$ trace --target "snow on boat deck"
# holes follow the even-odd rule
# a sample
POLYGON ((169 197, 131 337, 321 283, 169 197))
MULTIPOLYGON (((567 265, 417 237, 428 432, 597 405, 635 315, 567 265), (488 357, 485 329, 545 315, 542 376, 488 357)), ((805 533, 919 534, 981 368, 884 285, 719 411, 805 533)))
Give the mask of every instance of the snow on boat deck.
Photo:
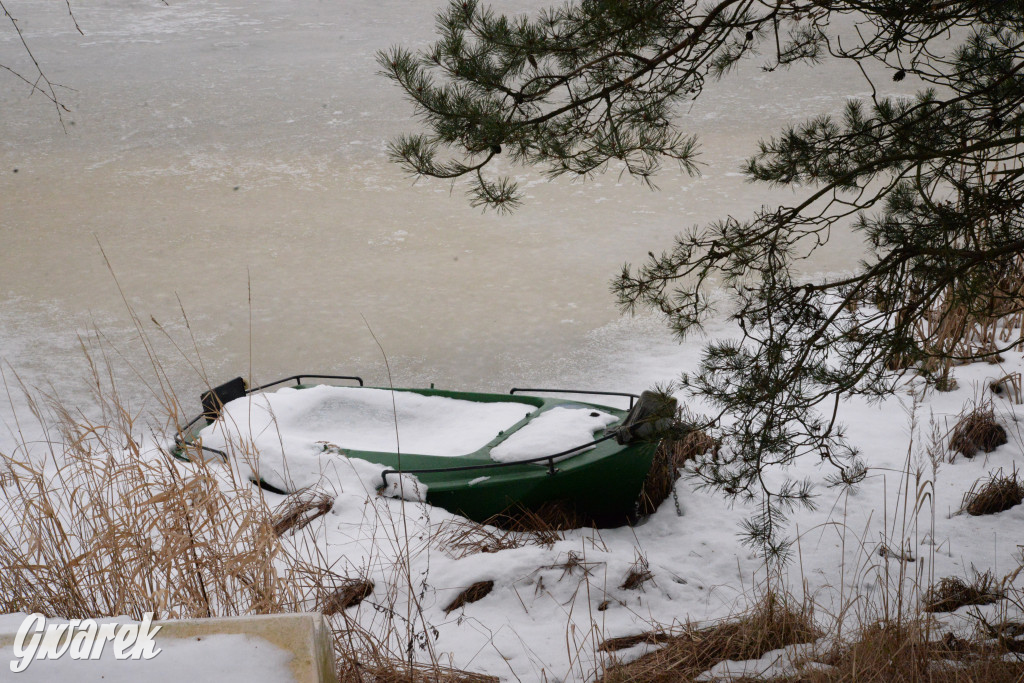
MULTIPOLYGON (((272 393, 258 393, 231 401, 225 407, 221 418, 198 433, 204 446, 223 451, 245 471, 275 487, 291 491, 310 486, 325 486, 332 490, 373 490, 381 483, 380 474, 387 466, 347 455, 347 450, 456 457, 476 452, 536 410, 532 405, 513 401, 483 402, 380 389, 322 385, 303 389, 284 388, 272 393)), ((557 453, 590 442, 597 430, 617 420, 615 416, 586 407, 553 408, 527 423, 491 451, 493 461, 512 462, 557 453)), ((425 500, 427 487, 409 474, 401 481, 391 479, 386 494, 413 500, 425 500)))
POLYGON ((451 457, 465 455, 478 450, 533 411, 533 406, 517 402, 479 402, 400 391, 320 385, 304 389, 285 388, 273 393, 255 394, 227 403, 223 418, 199 433, 205 446, 224 448, 228 440, 250 442, 259 453, 280 452, 287 454, 323 450, 324 442, 344 449, 384 452, 398 452, 451 457))
POLYGON ((610 414, 584 406, 560 406, 545 412, 512 434, 505 440, 491 450, 491 458, 498 462, 513 462, 562 452, 592 441, 596 432, 614 423, 618 418, 610 414))

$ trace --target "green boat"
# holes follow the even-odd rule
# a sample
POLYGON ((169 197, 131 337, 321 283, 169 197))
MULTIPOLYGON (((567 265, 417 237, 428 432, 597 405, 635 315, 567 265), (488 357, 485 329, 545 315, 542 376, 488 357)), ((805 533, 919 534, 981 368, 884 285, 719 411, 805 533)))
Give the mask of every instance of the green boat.
MULTIPOLYGON (((551 505, 564 506, 591 521, 619 523, 632 517, 658 445, 658 435, 675 411, 675 400, 649 391, 638 396, 630 393, 555 389, 515 388, 507 394, 480 393, 434 389, 397 389, 365 387, 360 377, 304 374, 296 375, 250 389, 240 377, 202 394, 203 411, 179 430, 173 454, 184 461, 197 456, 229 458, 225 451, 204 445, 199 432, 220 420, 232 401, 284 385, 299 390, 336 386, 342 380, 359 385, 343 387, 352 400, 370 396, 369 392, 389 391, 390 400, 419 401, 418 397, 438 397, 477 404, 479 410, 512 409, 515 423, 499 431, 483 445, 458 456, 367 449, 318 441, 330 452, 384 466, 380 476, 380 490, 398 481, 400 474, 411 475, 427 486, 426 502, 479 522, 514 509, 536 510, 551 505), (541 425, 576 415, 584 419, 584 437, 571 444, 545 441, 541 425), (568 394, 624 397, 630 401, 628 410, 563 397, 568 394), (591 432, 594 419, 604 426, 591 432)), ((253 479, 255 483, 278 493, 293 493, 286 486, 253 479)))

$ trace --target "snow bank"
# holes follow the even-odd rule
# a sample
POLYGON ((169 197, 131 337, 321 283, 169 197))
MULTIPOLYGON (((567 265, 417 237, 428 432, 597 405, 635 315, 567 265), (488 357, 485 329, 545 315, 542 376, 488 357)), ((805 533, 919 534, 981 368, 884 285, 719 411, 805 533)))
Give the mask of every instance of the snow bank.
POLYGON ((491 450, 491 458, 498 462, 514 462, 561 452, 594 440, 596 432, 617 421, 618 417, 584 406, 578 407, 556 407, 542 414, 512 434, 503 442, 491 450))

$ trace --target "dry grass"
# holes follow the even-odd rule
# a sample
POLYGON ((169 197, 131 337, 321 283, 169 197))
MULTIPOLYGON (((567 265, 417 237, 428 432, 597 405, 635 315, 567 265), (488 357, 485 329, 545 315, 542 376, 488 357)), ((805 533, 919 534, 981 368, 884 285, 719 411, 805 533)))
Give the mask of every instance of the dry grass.
POLYGON ((1016 661, 1010 653, 1024 651, 1024 626, 1016 622, 1002 622, 987 629, 979 639, 966 640, 951 633, 938 634, 930 620, 915 616, 901 622, 884 620, 860 627, 852 641, 830 646, 819 645, 820 633, 806 609, 791 609, 771 593, 749 614, 704 628, 685 627, 680 634, 657 631, 605 640, 599 649, 609 653, 643 644, 664 646, 625 664, 612 665, 605 671, 600 683, 679 683, 710 679, 701 676, 719 662, 755 660, 771 651, 806 642, 809 648, 796 660, 797 673, 728 679, 737 683, 765 682, 782 683, 1019 683, 1024 680, 1024 660, 1016 661))
POLYGON ((644 642, 664 643, 664 647, 625 664, 612 665, 599 680, 603 683, 665 683, 691 680, 720 661, 755 659, 767 652, 793 644, 815 641, 820 636, 807 609, 795 609, 775 593, 769 591, 754 608, 744 615, 704 628, 685 627, 681 633, 669 634, 655 632, 604 641, 599 649, 606 651, 612 651, 644 642))
POLYGON ((963 416, 952 430, 950 438, 949 446, 952 451, 962 453, 965 457, 972 458, 980 451, 988 453, 1008 441, 1005 429, 996 422, 991 404, 984 404, 975 408, 963 416))
POLYGON ((627 649, 643 643, 650 644, 661 644, 671 642, 679 636, 673 636, 667 633, 658 631, 653 631, 644 633, 607 639, 600 644, 599 650, 605 652, 615 652, 623 649, 627 649))
POLYGON ((998 588, 996 580, 990 572, 977 573, 973 581, 969 583, 958 577, 945 577, 926 591, 923 600, 923 611, 928 612, 951 612, 968 605, 984 605, 996 602, 1004 597, 1003 592, 998 588))
POLYGON ((297 492, 289 496, 274 510, 273 527, 275 534, 282 536, 289 532, 294 533, 302 529, 316 519, 327 514, 332 509, 335 498, 326 493, 305 489, 297 492))
POLYGON ((3 455, 15 478, 0 501, 0 612, 39 612, 48 616, 74 618, 125 615, 138 619, 147 611, 163 619, 295 611, 303 600, 277 563, 286 560, 267 507, 250 483, 224 482, 202 462, 184 468, 167 456, 143 456, 129 424, 103 424, 65 419, 59 425, 63 433, 59 452, 53 443, 45 459, 15 461, 3 455))
POLYGON ((320 599, 317 606, 318 611, 327 616, 341 613, 350 607, 356 606, 372 594, 375 586, 374 582, 368 579, 360 577, 343 580, 340 585, 320 599))
POLYGON ((1019 683, 1024 680, 1024 661, 1016 661, 1006 655, 1024 648, 1011 628, 991 633, 987 640, 964 640, 950 633, 938 636, 928 620, 916 617, 902 622, 879 621, 860 628, 853 641, 829 647, 820 646, 815 642, 821 635, 807 610, 789 608, 770 595, 747 615, 703 628, 685 627, 681 633, 652 632, 606 640, 600 647, 602 651, 613 652, 645 643, 664 646, 631 662, 609 666, 600 683, 688 683, 695 680, 711 680, 702 675, 720 662, 755 660, 767 653, 790 645, 809 643, 808 649, 796 662, 797 673, 762 676, 729 678, 735 682, 770 681, 774 683, 1019 683))
POLYGON ((995 380, 990 383, 990 388, 993 393, 998 396, 1003 397, 1015 404, 1020 404, 1024 398, 1024 389, 1022 389, 1022 376, 1020 372, 1014 372, 1006 375, 999 379, 995 380))
POLYGON ((521 505, 514 506, 484 521, 484 524, 503 530, 538 534, 555 542, 563 538, 562 531, 592 526, 592 521, 579 513, 572 501, 562 500, 554 500, 535 508, 527 508, 521 505))
POLYGON ((1018 683, 1024 679, 1024 663, 1006 660, 1007 650, 996 645, 983 644, 958 638, 951 633, 937 638, 926 620, 914 619, 904 623, 879 622, 861 629, 854 642, 835 648, 814 658, 826 667, 804 668, 800 675, 776 679, 779 683, 914 683, 1018 683))
POLYGON ((406 662, 397 660, 368 666, 354 662, 339 669, 339 683, 499 683, 498 677, 441 666, 428 666, 414 665, 410 667, 406 662))
POLYGON ((965 495, 960 509, 973 516, 978 516, 1002 512, 1020 504, 1024 499, 1024 485, 1018 477, 1016 469, 1006 476, 1001 469, 987 478, 976 481, 965 495))
POLYGON ((531 545, 549 548, 564 538, 562 531, 552 527, 539 515, 524 510, 516 516, 504 515, 498 520, 505 525, 505 528, 478 523, 464 518, 454 518, 439 525, 433 537, 438 546, 453 559, 459 559, 479 553, 492 553, 531 545))
POLYGON ((646 557, 640 554, 638 554, 633 564, 619 588, 626 590, 636 590, 642 588, 643 584, 654 579, 653 574, 650 570, 646 557))
POLYGON ((596 567, 600 565, 600 562, 593 562, 585 560, 582 554, 575 551, 568 551, 566 558, 563 562, 545 566, 544 569, 559 569, 563 571, 559 579, 560 580, 568 576, 573 576, 578 569, 584 576, 590 576, 596 567))
POLYGON ((988 637, 995 640, 999 647, 1009 652, 1018 653, 1024 653, 1024 622, 1004 618, 994 622, 990 622, 982 618, 979 623, 983 634, 988 637))
POLYGON ((644 483, 639 500, 640 514, 652 514, 672 493, 679 474, 678 470, 688 461, 700 455, 713 451, 718 445, 716 441, 704 432, 699 430, 691 430, 683 437, 678 439, 666 437, 661 441, 653 458, 651 468, 644 483))
POLYGON ((494 584, 494 580, 487 580, 474 583, 458 594, 455 599, 444 608, 445 613, 447 614, 468 604, 476 602, 484 598, 492 591, 494 584))

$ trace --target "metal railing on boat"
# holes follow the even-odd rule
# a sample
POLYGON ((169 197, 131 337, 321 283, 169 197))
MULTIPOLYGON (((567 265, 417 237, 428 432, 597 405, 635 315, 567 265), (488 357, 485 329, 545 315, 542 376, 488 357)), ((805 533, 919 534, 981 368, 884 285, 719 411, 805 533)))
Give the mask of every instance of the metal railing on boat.
POLYGON ((615 437, 615 433, 611 433, 589 442, 558 453, 510 462, 501 462, 439 468, 403 469, 399 470, 391 469, 383 471, 381 475, 385 488, 387 484, 387 476, 391 475, 436 473, 493 469, 528 464, 533 464, 548 461, 548 474, 553 475, 557 473, 555 466, 555 460, 591 448, 597 444, 615 437))
POLYGON ((518 392, 543 393, 557 393, 568 394, 591 395, 614 396, 628 397, 630 400, 629 408, 632 409, 636 400, 639 400, 639 396, 635 394, 624 392, 598 391, 589 390, 528 388, 512 388, 509 393, 513 395, 518 392))
MULTIPOLYGON (((549 475, 557 474, 555 461, 591 448, 598 444, 615 437, 615 433, 609 433, 594 440, 557 453, 511 462, 486 463, 439 468, 399 469, 384 470, 381 474, 384 489, 388 484, 387 479, 389 475, 439 473, 494 469, 546 462, 549 475)), ((364 384, 362 377, 302 373, 290 376, 251 388, 246 387, 241 395, 246 396, 276 386, 293 381, 300 386, 303 379, 323 379, 356 381, 361 388, 364 384)), ((570 389, 528 388, 513 387, 509 392, 510 396, 519 393, 550 393, 629 397, 629 410, 633 409, 635 402, 640 398, 636 393, 570 389)), ((228 454, 221 450, 197 444, 189 444, 183 439, 183 434, 201 420, 209 416, 208 412, 204 411, 179 428, 174 440, 176 450, 184 450, 188 445, 197 446, 200 450, 220 456, 226 462, 229 458, 228 454)), ((221 385, 204 394, 204 402, 207 395, 216 395, 217 390, 227 385, 221 385)))

